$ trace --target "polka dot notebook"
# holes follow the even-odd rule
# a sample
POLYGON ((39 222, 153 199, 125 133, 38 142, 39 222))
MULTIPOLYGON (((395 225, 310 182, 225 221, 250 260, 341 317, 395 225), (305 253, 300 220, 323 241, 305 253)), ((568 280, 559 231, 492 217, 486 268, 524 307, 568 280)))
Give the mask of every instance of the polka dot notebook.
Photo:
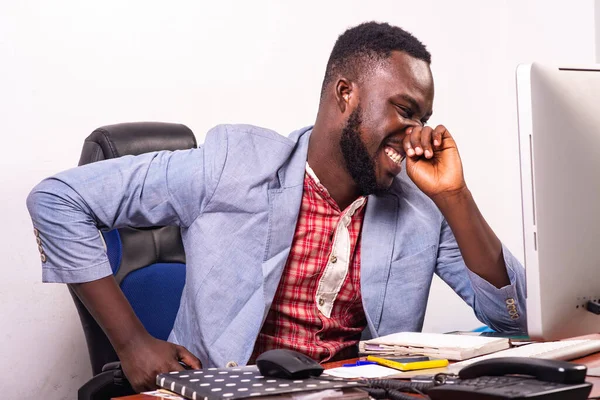
POLYGON ((296 380, 290 380, 261 376, 256 365, 242 367, 228 368, 211 368, 200 370, 190 370, 161 374, 157 376, 157 386, 179 394, 186 398, 196 400, 236 399, 285 393, 344 388, 362 386, 357 382, 347 381, 340 378, 333 378, 336 380, 326 380, 315 378, 296 380))

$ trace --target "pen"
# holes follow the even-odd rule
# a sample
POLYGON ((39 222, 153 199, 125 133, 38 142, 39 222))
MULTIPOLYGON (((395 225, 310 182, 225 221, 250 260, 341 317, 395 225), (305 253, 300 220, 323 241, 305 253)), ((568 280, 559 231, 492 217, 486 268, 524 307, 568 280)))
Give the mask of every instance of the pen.
POLYGON ((374 361, 365 361, 359 360, 355 362, 357 363, 345 364, 343 364, 343 367, 351 367, 365 365, 375 365, 378 363, 374 361))
POLYGON ((376 362, 378 364, 395 369, 406 371, 423 369, 438 368, 447 366, 449 363, 447 359, 440 359, 425 361, 409 362, 403 363, 397 362, 383 358, 372 356, 368 356, 367 360, 376 362))

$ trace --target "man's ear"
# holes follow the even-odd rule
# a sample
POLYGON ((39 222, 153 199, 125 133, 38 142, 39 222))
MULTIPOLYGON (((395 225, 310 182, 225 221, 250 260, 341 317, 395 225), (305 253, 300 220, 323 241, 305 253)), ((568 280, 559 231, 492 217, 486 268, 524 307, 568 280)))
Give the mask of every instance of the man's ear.
POLYGON ((348 109, 352 110, 353 106, 356 101, 357 94, 355 90, 356 86, 355 84, 346 78, 341 78, 337 80, 335 87, 335 95, 336 101, 341 112, 341 113, 345 113, 348 109))

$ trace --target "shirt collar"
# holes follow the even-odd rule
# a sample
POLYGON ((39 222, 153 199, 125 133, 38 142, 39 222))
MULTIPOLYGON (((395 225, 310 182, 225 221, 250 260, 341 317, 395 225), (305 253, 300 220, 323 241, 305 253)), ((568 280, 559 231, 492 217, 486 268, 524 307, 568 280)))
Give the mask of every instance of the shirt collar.
MULTIPOLYGON (((331 197, 326 187, 322 185, 318 177, 314 171, 306 161, 306 172, 310 178, 314 181, 317 187, 326 194, 326 196, 330 198, 333 203, 335 202, 331 197)), ((363 206, 366 201, 366 196, 360 196, 351 204, 344 210, 346 215, 352 216, 361 206, 363 206)), ((338 208, 337 203, 335 208, 338 208)))

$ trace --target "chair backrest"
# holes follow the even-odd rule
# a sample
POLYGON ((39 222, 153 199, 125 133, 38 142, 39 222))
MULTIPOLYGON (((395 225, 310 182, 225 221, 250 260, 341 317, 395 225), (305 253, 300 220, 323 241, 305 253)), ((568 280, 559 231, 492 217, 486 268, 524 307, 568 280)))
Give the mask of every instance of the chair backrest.
MULTIPOLYGON (((160 339, 166 340, 173 326, 185 280, 185 256, 179 228, 172 226, 138 229, 122 228, 102 233, 106 244, 108 257, 117 282, 132 306, 136 314, 150 334, 160 339)), ((160 150, 172 150, 195 148, 197 144, 192 131, 184 125, 153 122, 141 122, 139 123, 127 123, 105 126, 97 129, 85 139, 79 165, 127 155, 135 155, 160 150)), ((105 334, 75 294, 70 288, 76 306, 84 329, 94 375, 100 373, 104 365, 119 359, 105 334)))

